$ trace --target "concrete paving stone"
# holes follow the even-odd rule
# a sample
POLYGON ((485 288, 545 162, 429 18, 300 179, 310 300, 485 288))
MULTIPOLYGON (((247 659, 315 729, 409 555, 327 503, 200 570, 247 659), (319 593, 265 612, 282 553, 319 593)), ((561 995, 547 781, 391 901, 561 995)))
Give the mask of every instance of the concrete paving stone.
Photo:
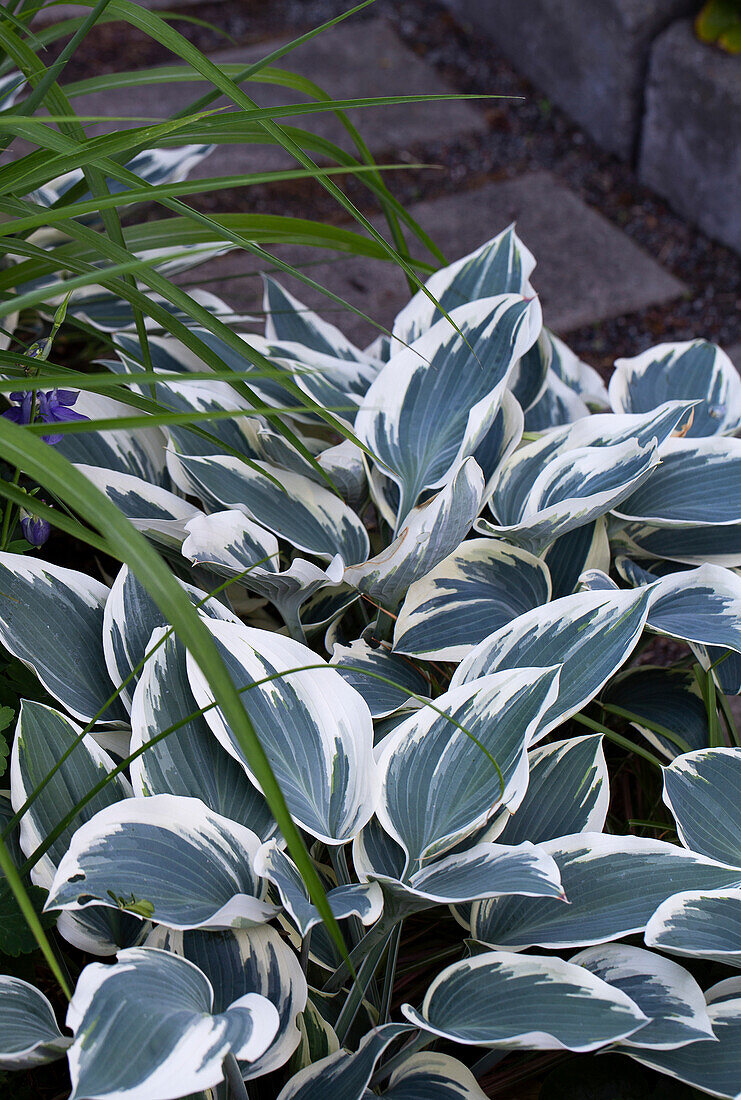
MULTIPOLYGON (((542 299, 546 322, 559 333, 675 299, 686 292, 686 287, 620 231, 548 172, 536 172, 508 181, 490 182, 478 190, 413 204, 409 210, 451 261, 469 252, 515 220, 520 235, 539 261, 532 280, 542 299)), ((271 249, 284 261, 305 266, 309 275, 388 328, 409 293, 401 270, 382 261, 345 257, 326 262, 326 253, 292 247, 271 249)), ((197 278, 240 310, 259 310, 261 290, 254 261, 244 253, 233 253, 188 274, 188 280, 197 278), (205 282, 214 276, 219 282, 205 282)), ((348 311, 343 314, 336 305, 296 280, 278 276, 293 293, 343 328, 357 342, 371 341, 373 328, 348 311)), ((383 233, 384 222, 376 217, 373 224, 383 233)), ((411 251, 422 258, 420 247, 411 251)))
POLYGON ((643 85, 652 38, 671 20, 698 9, 694 0, 588 0, 518 0, 448 0, 451 9, 464 21, 490 37, 520 71, 586 129, 599 144, 627 160, 633 157, 643 101, 643 85))
MULTIPOLYGON (((40 9, 35 18, 34 27, 59 22, 64 19, 89 15, 91 8, 77 4, 69 4, 57 5, 53 4, 40 9)), ((202 0, 137 0, 139 6, 155 11, 159 10, 176 11, 197 6, 202 0)))
POLYGON ((651 56, 639 172, 642 181, 668 199, 673 207, 708 233, 741 252, 741 60, 698 41, 690 20, 682 20, 673 25, 656 40, 651 56))
MULTIPOLYGON (((335 100, 400 95, 445 94, 452 92, 433 69, 404 46, 388 24, 379 19, 353 25, 340 25, 308 41, 276 64, 318 82, 335 100)), ((350 111, 350 116, 373 153, 401 154, 412 148, 486 131, 485 115, 470 103, 459 101, 395 105, 350 111)), ((128 89, 125 93, 97 93, 74 100, 75 110, 86 115, 130 116, 163 119, 183 108, 203 93, 204 84, 184 82, 128 89)), ((277 147, 249 144, 222 145, 192 173, 196 177, 274 170, 296 165, 294 159, 277 147)), ((347 149, 354 150, 348 135, 331 112, 280 121, 313 131, 347 149)), ((263 58, 286 40, 274 40, 211 54, 211 60, 217 64, 237 64, 247 66, 263 58)), ((308 97, 277 86, 250 82, 245 91, 263 107, 305 101, 308 97)), ((91 133, 128 125, 117 122, 113 128, 104 124, 88 127, 91 133)))

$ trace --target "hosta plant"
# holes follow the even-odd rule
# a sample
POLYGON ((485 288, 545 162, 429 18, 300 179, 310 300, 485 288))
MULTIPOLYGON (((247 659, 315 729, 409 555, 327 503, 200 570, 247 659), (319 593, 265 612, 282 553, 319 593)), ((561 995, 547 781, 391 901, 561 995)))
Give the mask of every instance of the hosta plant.
POLYGON ((145 350, 122 302, 71 297, 68 306, 109 336, 112 352, 103 365, 134 399, 152 396, 173 415, 130 427, 125 405, 105 407, 82 387, 75 409, 83 416, 120 418, 115 432, 67 419, 54 446, 160 550, 228 671, 324 891, 322 904, 302 873, 234 716, 218 699, 202 661, 128 565, 102 579, 25 554, 0 553, 0 642, 34 672, 53 702, 24 701, 13 743, 6 834, 21 876, 43 891, 59 937, 86 957, 64 1018, 37 987, 15 976, 1 978, 0 1067, 11 1070, 67 1057, 74 1098, 260 1097, 271 1100, 483 1097, 500 1058, 520 1052, 617 1052, 714 1096, 741 1096, 741 815, 741 748, 726 696, 741 693, 741 383, 723 350, 702 341, 664 344, 617 363, 609 387, 542 323, 533 258, 510 226, 469 256, 435 273, 378 340, 361 350, 271 278, 265 279, 265 332, 231 320, 247 354, 208 336, 221 367, 214 372, 179 339, 153 326, 145 350), (627 766, 643 812, 620 818, 627 766))

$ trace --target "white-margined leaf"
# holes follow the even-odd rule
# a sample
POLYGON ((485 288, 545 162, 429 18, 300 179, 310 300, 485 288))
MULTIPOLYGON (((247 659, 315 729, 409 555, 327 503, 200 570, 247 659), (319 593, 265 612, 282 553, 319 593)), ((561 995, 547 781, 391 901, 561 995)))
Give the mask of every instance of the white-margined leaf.
POLYGON ((340 1100, 363 1100, 368 1094, 367 1087, 378 1060, 393 1040, 412 1030, 409 1024, 387 1024, 373 1029, 364 1036, 356 1053, 340 1050, 301 1070, 293 1076, 279 1094, 278 1100, 326 1100, 328 1095, 340 1100))
POLYGON ((705 668, 711 663, 703 646, 712 646, 716 658, 722 651, 721 647, 741 654, 741 579, 735 572, 717 565, 706 564, 697 569, 668 574, 652 584, 652 601, 646 626, 650 629, 690 643, 699 643, 698 650, 705 668))
POLYGON ((244 1061, 253 1061, 263 1054, 279 1030, 278 1011, 268 999, 256 993, 245 994, 220 1013, 213 1013, 213 989, 207 977, 192 963, 179 955, 153 948, 136 948, 121 952, 115 965, 90 964, 81 975, 67 1013, 67 1023, 76 1036, 68 1054, 73 1089, 70 1100, 88 1097, 136 1100, 164 1100, 214 1086, 223 1080, 223 1060, 230 1051, 244 1061))
MULTIPOLYGON (((101 467, 137 477, 151 484, 167 487, 170 481, 166 466, 164 448, 166 437, 160 428, 145 429, 140 428, 135 431, 125 429, 65 434, 55 448, 74 464, 101 467)), ((74 410, 92 419, 111 419, 132 415, 131 407, 110 397, 88 391, 80 391, 75 402, 74 410)))
POLYGON ((513 815, 507 815, 507 821, 497 839, 502 843, 517 844, 529 839, 536 844, 579 832, 599 832, 604 826, 610 797, 609 778, 600 735, 587 735, 536 747, 529 754, 529 784, 524 799, 513 815))
POLYGON ((479 642, 523 613, 548 602, 551 594, 548 569, 541 560, 528 552, 498 540, 476 539, 466 541, 428 573, 410 586, 396 622, 394 632, 394 650, 429 660, 459 661, 479 642))
POLYGON ((410 346, 394 354, 367 391, 355 421, 355 434, 369 449, 385 473, 401 488, 397 526, 402 523, 423 491, 440 487, 455 464, 475 451, 494 421, 513 364, 534 344, 542 321, 537 297, 528 301, 514 294, 478 300, 458 308, 450 315, 463 336, 444 317, 410 346))
POLYGON ((45 996, 31 984, 15 976, 0 975, 0 997, 2 1001, 2 1012, 0 1016, 0 1070, 17 1070, 28 1069, 61 1058, 71 1042, 71 1038, 64 1036, 59 1028, 51 1005, 45 996))
POLYGON ((514 894, 537 897, 563 898, 559 872, 554 860, 540 848, 529 842, 514 846, 497 844, 486 841, 435 860, 410 875, 404 873, 404 857, 394 865, 396 844, 389 838, 385 840, 379 837, 380 828, 370 824, 355 840, 353 850, 356 871, 362 880, 381 883, 386 893, 393 897, 396 907, 412 912, 443 904, 451 905, 469 902, 473 900, 514 894))
MULTIPOLYGON (((109 592, 104 611, 102 640, 108 674, 116 687, 123 687, 119 696, 129 709, 134 689, 141 672, 135 672, 133 680, 126 687, 122 686, 144 659, 150 648, 150 639, 154 630, 167 625, 165 618, 153 598, 125 564, 119 572, 109 592)), ((194 586, 183 584, 185 590, 192 602, 204 616, 234 622, 239 622, 225 605, 194 586)))
POLYGON ((420 1012, 408 1005, 401 1006, 405 1017, 426 1031, 458 1043, 492 1048, 591 1051, 631 1035, 647 1022, 647 1017, 630 997, 583 968, 556 958, 499 951, 487 953, 449 965, 434 981, 427 992, 420 1012))
MULTIPOLYGON (((528 282, 537 262, 517 235, 513 224, 471 253, 434 273, 424 285, 428 293, 418 290, 394 321, 393 335, 398 342, 410 344, 430 328, 442 316, 441 309, 448 313, 459 306, 481 299, 508 293, 529 296, 534 293, 528 282)), ((399 348, 399 343, 395 343, 391 349, 399 348)))
POLYGON ((410 1054, 392 1073, 387 1088, 380 1094, 387 1100, 459 1100, 486 1100, 485 1094, 478 1085, 474 1076, 466 1066, 451 1056, 428 1051, 410 1054))
POLYGON ((740 1094, 741 1066, 741 999, 737 996, 717 1001, 712 1000, 716 986, 705 993, 708 1006, 708 1013, 716 1039, 715 1043, 692 1043, 677 1049, 664 1051, 631 1049, 624 1051, 637 1061, 681 1081, 696 1087, 713 1096, 736 1100, 740 1094))
POLYGON ((252 831, 211 811, 198 799, 163 794, 145 798, 131 798, 104 809, 77 830, 53 880, 47 902, 48 909, 80 910, 92 904, 124 909, 175 929, 248 927, 269 920, 277 910, 264 900, 267 885, 254 872, 252 862, 261 842, 252 831))
POLYGON ((209 980, 214 990, 213 1012, 221 1013, 247 993, 256 993, 270 1000, 277 1010, 280 1022, 278 1032, 266 1052, 250 1063, 242 1062, 240 1067, 246 1080, 271 1072, 286 1063, 301 1039, 296 1020, 307 1004, 307 983, 297 957, 278 932, 268 924, 252 928, 219 932, 196 930, 180 932, 158 927, 150 935, 146 945, 164 949, 183 956, 199 967, 209 980))
POLYGON ((362 451, 348 439, 323 451, 317 457, 318 463, 326 472, 346 503, 354 510, 361 511, 369 492, 362 451))
MULTIPOLYGON (((375 811, 381 781, 372 754, 372 720, 366 702, 337 672, 300 643, 270 632, 213 621, 207 623, 237 688, 257 685, 242 693, 242 699, 291 812, 304 829, 331 845, 351 840, 375 811)), ((247 759, 218 708, 210 708, 205 717, 221 744, 251 774, 247 759)), ((188 666, 192 690, 200 707, 214 703, 210 685, 189 653, 188 666)))
POLYGON ((675 819, 680 840, 690 850, 720 861, 741 867, 741 749, 736 747, 702 748, 678 757, 664 770, 663 799, 675 819))
POLYGON ((650 414, 628 415, 603 414, 585 417, 572 424, 546 432, 541 438, 520 448, 502 465, 492 487, 490 506, 497 523, 482 522, 483 533, 504 534, 519 540, 545 542, 608 511, 630 494, 632 477, 639 484, 659 461, 655 451, 691 413, 692 402, 668 402, 650 414), (613 468, 617 459, 623 462, 622 471, 613 468))
POLYGON ((551 369, 559 379, 583 399, 588 405, 608 407, 609 403, 608 392, 598 372, 582 360, 558 337, 548 329, 544 329, 550 340, 552 348, 551 369))
POLYGON ((289 342, 302 345, 307 349, 354 363, 361 363, 369 357, 349 341, 337 327, 323 320, 287 291, 275 279, 263 275, 263 307, 266 319, 265 337, 270 342, 289 342))
POLYGON ((595 519, 613 509, 647 479, 659 462, 655 439, 642 446, 637 440, 631 440, 609 447, 584 447, 567 451, 552 459, 536 477, 521 513, 514 523, 494 523, 480 519, 476 528, 483 534, 504 537, 537 549, 547 545, 558 537, 595 519))
MULTIPOLYGON (((135 328, 135 313, 131 303, 114 292, 98 285, 89 285, 74 291, 67 308, 67 312, 101 332, 119 335, 127 331, 132 332, 135 328)), ((231 306, 211 292, 203 289, 189 288, 188 294, 193 301, 224 322, 234 324, 252 320, 250 316, 237 314, 231 306)), ((182 323, 190 327, 195 327, 191 313, 172 302, 167 298, 149 290, 147 296, 149 301, 155 304, 182 323)), ((144 315, 148 331, 161 332, 167 328, 164 324, 149 315, 144 315)))
MULTIPOLYGON (((74 717, 87 721, 94 717, 112 695, 114 688, 106 669, 102 636, 104 607, 109 591, 105 585, 83 573, 20 554, 0 553, 0 643, 34 671, 43 685, 74 717)), ((101 716, 102 721, 126 721, 126 712, 120 700, 116 700, 101 716)))
MULTIPOLYGON (((169 635, 147 663, 135 691, 132 708, 132 752, 147 744, 146 750, 131 763, 131 778, 135 793, 141 796, 164 794, 199 798, 214 812, 248 827, 263 841, 272 835, 277 827, 265 799, 246 775, 243 768, 218 743, 204 717, 195 713, 199 710, 188 680, 185 648, 175 635, 169 635), (153 741, 157 736, 192 715, 196 715, 161 740, 153 741)), ((152 647, 164 636, 166 630, 160 629, 152 635, 152 647)))
POLYGON ((542 328, 536 341, 515 364, 508 382, 508 387, 525 414, 539 401, 545 390, 552 352, 550 341, 542 328))
POLYGON ((528 775, 527 744, 557 694, 558 668, 529 668, 479 679, 446 692, 431 706, 421 708, 382 740, 376 755, 382 778, 382 791, 377 813, 382 826, 407 852, 407 875, 415 873, 429 859, 446 851, 487 821, 501 804, 519 805, 526 791, 528 775))
POLYGON ((304 604, 324 588, 339 588, 343 574, 343 563, 339 554, 324 568, 297 557, 286 570, 279 571, 278 543, 273 534, 256 525, 237 509, 198 517, 186 526, 189 533, 181 551, 193 564, 205 565, 220 576, 234 577, 241 586, 273 603, 294 636, 302 636, 302 609, 304 604))
MULTIPOLYGON (((37 702, 23 700, 11 756, 11 791, 13 808, 18 811, 59 763, 59 768, 40 791, 21 819, 20 844, 25 857, 29 857, 59 823, 70 807, 81 801, 96 784, 114 769, 114 761, 89 734, 80 740, 81 729, 61 713, 37 702)), ((114 954, 119 948, 135 945, 146 932, 146 927, 133 915, 101 908, 82 912, 61 914, 58 923, 59 932, 70 943, 99 955, 114 954)), ((31 881, 46 889, 50 887, 58 865, 68 848, 76 829, 102 809, 131 796, 130 783, 119 774, 97 793, 78 813, 31 870, 31 881)))
POLYGON ((524 427, 524 414, 518 402, 509 390, 505 390, 502 396, 501 404, 491 426, 477 447, 473 456, 483 471, 485 483, 484 499, 488 499, 499 467, 517 447, 521 440, 524 427))
POLYGON ((630 592, 587 592, 565 597, 523 615, 479 643, 457 668, 451 681, 453 687, 505 669, 562 665, 558 696, 538 731, 540 736, 575 713, 597 694, 603 685, 627 659, 640 638, 649 608, 650 594, 646 589, 630 592))
POLYGON ((573 423, 584 417, 589 415, 589 409, 580 396, 576 393, 550 369, 546 375, 544 388, 537 401, 525 412, 524 429, 529 432, 541 432, 557 426, 573 423))
POLYGON ((409 513, 394 541, 376 556, 361 564, 351 566, 345 570, 344 579, 390 610, 398 606, 410 584, 430 571, 463 541, 479 511, 483 489, 483 475, 475 459, 467 458, 452 471, 449 478, 438 492, 409 513))
POLYGON ((374 719, 387 717, 404 707, 418 696, 430 697, 430 683, 409 659, 394 653, 380 645, 374 648, 361 638, 346 645, 334 644, 330 663, 337 666, 340 674, 365 700, 374 719))
POLYGON ((647 925, 645 935, 646 943, 668 953, 689 957, 712 960, 741 969, 741 888, 722 888, 715 890, 681 892, 669 898, 657 908, 647 925))
POLYGON ((741 881, 741 870, 726 866, 665 842, 630 836, 615 836, 593 833, 583 833, 543 843, 541 847, 558 863, 568 906, 548 899, 507 898, 476 903, 472 911, 471 928, 473 938, 489 945, 511 949, 539 946, 554 949, 592 945, 642 931, 661 901, 681 891, 724 887, 741 881))
POLYGON ((741 566, 741 524, 733 523, 717 525, 708 524, 696 526, 667 526, 638 523, 621 523, 615 539, 616 544, 633 557, 664 559, 688 565, 700 566, 709 562, 718 566, 733 568, 741 566))
POLYGON ((13 105, 17 96, 27 83, 24 78, 18 71, 12 71, 0 77, 0 109, 5 110, 13 105))
POLYGON ((138 477, 116 471, 80 464, 77 468, 102 492, 116 505, 138 530, 166 548, 179 550, 187 533, 184 524, 201 514, 199 509, 168 490, 150 484, 138 477))
POLYGON ((693 420, 686 433, 689 438, 734 433, 741 424, 741 381, 729 356, 718 346, 703 340, 659 344, 632 358, 616 360, 609 387, 610 405, 616 413, 646 413, 669 399, 696 399, 693 420))
POLYGON ((339 553, 345 563, 365 561, 369 547, 367 534, 359 518, 329 489, 300 474, 259 462, 259 471, 230 456, 181 456, 177 458, 208 502, 225 508, 243 511, 248 517, 301 550, 329 560, 339 553))
MULTIPOLYGON (((698 1041, 715 1039, 701 988, 689 972, 676 963, 644 949, 622 944, 608 944, 587 949, 570 958, 570 962, 584 967, 609 984, 623 991, 634 1001, 651 1021, 624 1041, 624 1045, 664 1050, 674 1049, 698 1041)), ((712 1057, 712 1046, 707 1053, 712 1057)))
MULTIPOLYGON (((306 936, 310 929, 323 920, 317 908, 313 905, 298 868, 274 839, 262 845, 255 859, 255 870, 260 876, 269 880, 278 888, 284 907, 294 922, 302 937, 306 936)), ((383 910, 383 896, 379 885, 372 883, 352 883, 327 890, 327 899, 336 919, 344 919, 351 915, 357 916, 364 925, 374 924, 383 910)))

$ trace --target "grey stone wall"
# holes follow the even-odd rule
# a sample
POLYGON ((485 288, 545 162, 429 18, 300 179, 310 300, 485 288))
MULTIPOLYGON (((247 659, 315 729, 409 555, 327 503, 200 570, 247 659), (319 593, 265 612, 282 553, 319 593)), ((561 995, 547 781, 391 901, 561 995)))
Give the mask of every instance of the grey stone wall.
POLYGON ((729 55, 700 43, 695 36, 690 22, 682 19, 660 35, 652 49, 638 173, 643 182, 668 199, 674 208, 698 224, 710 235, 724 241, 741 253, 741 57, 729 55))
POLYGON ((584 127, 601 146, 625 159, 632 160, 643 106, 643 90, 652 40, 670 21, 693 10, 693 0, 447 0, 458 17, 484 31, 514 63, 517 68, 584 127))

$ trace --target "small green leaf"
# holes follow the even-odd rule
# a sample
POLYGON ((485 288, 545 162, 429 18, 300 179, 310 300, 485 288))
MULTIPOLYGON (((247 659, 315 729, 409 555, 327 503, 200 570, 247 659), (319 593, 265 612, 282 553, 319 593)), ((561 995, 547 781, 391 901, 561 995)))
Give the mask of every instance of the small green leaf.
MULTIPOLYGON (((2 881, 0 885, 0 954, 15 957, 35 951, 38 947, 36 940, 16 902, 14 897, 6 882, 2 881)), ((48 891, 36 886, 27 886, 27 893, 41 921, 43 927, 48 928, 56 923, 57 913, 42 913, 48 891)))

